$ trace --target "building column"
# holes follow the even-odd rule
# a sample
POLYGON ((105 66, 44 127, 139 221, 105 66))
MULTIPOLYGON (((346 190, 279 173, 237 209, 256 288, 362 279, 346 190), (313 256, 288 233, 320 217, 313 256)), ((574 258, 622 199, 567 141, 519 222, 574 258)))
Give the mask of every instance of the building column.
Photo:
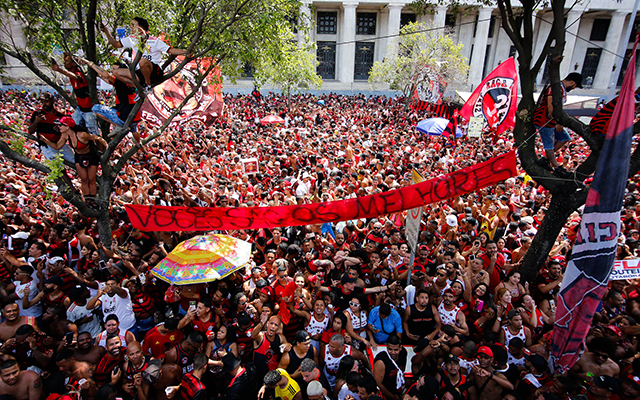
MULTIPOLYGON (((616 64, 619 69, 621 66, 621 62, 615 63, 619 60, 615 55, 603 50, 594 81, 594 88, 599 89, 608 89, 609 83, 611 76, 613 65, 616 64)), ((612 16, 605 43, 604 49, 617 49, 622 36, 625 20, 629 12, 615 11, 612 16)))
POLYGON ((358 2, 345 2, 342 4, 343 8, 343 17, 341 33, 341 41, 345 44, 339 45, 339 50, 341 55, 340 60, 340 82, 350 84, 354 82, 355 55, 356 47, 355 43, 356 29, 356 9, 358 5, 358 2))
MULTIPOLYGON (((310 9, 310 2, 304 1, 301 4, 300 13, 300 17, 298 22, 301 26, 308 27, 312 27, 315 25, 313 19, 312 21, 313 16, 310 9)), ((299 45, 303 45, 305 37, 304 32, 303 34, 304 29, 299 29, 297 35, 297 41, 299 45)), ((310 40, 313 42, 314 41, 315 31, 310 29, 309 34, 310 40)))
POLYGON ((492 8, 482 7, 479 11, 478 21, 474 43, 474 48, 471 60, 468 84, 476 86, 483 80, 483 73, 490 22, 492 8))
POLYGON ((576 40, 579 29, 581 16, 585 10, 579 9, 581 10, 573 10, 568 13, 566 24, 565 45, 563 57, 560 67, 560 74, 562 80, 571 70, 573 55, 573 51, 576 44, 576 40))
MULTIPOLYGON (((387 45, 385 49, 385 55, 394 55, 397 53, 397 49, 398 35, 400 31, 401 15, 402 8, 404 7, 404 4, 395 4, 391 3, 387 5, 388 13, 388 31, 387 35, 389 36, 386 41, 387 45)), ((385 57, 383 56, 381 59, 385 57)))
MULTIPOLYGON (((447 6, 439 6, 435 8, 435 11, 433 15, 433 28, 444 28, 446 24, 446 15, 448 8, 447 6)), ((441 33, 444 33, 444 30, 439 30, 435 32, 441 33)))

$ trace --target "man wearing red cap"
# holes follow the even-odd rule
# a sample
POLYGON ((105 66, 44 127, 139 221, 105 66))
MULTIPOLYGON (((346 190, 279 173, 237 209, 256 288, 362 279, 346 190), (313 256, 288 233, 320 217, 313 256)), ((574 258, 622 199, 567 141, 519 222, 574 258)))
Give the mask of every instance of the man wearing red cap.
POLYGON ((473 367, 470 373, 470 377, 475 383, 477 390, 477 395, 479 400, 495 400, 502 399, 503 395, 503 390, 514 391, 514 386, 502 373, 496 372, 493 366, 493 351, 487 346, 481 346, 477 352, 478 365, 473 367))

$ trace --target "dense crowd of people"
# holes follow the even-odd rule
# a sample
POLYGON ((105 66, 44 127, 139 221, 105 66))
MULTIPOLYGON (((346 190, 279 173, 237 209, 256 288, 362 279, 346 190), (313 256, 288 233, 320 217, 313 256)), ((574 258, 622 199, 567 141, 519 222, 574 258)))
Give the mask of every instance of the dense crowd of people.
MULTIPOLYGON (((223 207, 275 206, 340 200, 392 190, 411 184, 412 168, 429 179, 488 159, 514 148, 511 134, 452 140, 418 134, 413 126, 426 115, 407 107, 402 99, 376 96, 283 96, 225 95, 226 112, 210 128, 189 124, 170 129, 139 151, 119 174, 111 200, 111 238, 100 238, 96 221, 79 214, 39 172, 3 158, 0 175, 2 244, 0 250, 0 398, 13 400, 200 399, 336 399, 343 400, 470 399, 636 399, 640 394, 638 347, 640 304, 635 281, 612 280, 588 335, 585 352, 567 376, 552 376, 548 362, 557 296, 580 218, 577 212, 569 219, 535 281, 523 282, 518 269, 547 210, 551 196, 526 173, 471 194, 425 207, 417 248, 408 248, 404 213, 332 224, 331 230, 314 225, 221 232, 252 243, 251 264, 220 281, 172 287, 149 272, 180 242, 202 232, 143 232, 133 228, 122 206, 128 204, 223 207), (280 114, 285 125, 260 125, 262 116, 280 114), (257 159, 257 171, 247 170, 247 159, 257 159)), ((66 140, 27 141, 21 151, 39 161, 70 142, 82 167, 77 151, 82 142, 103 139, 75 127, 71 109, 55 96, 9 91, 0 93, 3 124, 34 133, 63 134, 66 140), (51 118, 51 132, 37 127, 51 118)), ((635 258, 640 226, 640 194, 634 181, 629 183, 617 258, 635 258)), ((588 155, 588 147, 575 136, 574 142, 556 151, 558 163, 570 171, 588 155)), ((135 121, 138 136, 125 139, 113 155, 115 159, 154 129, 135 121)), ((89 199, 96 186, 86 186, 80 170, 68 172, 74 186, 89 199)))

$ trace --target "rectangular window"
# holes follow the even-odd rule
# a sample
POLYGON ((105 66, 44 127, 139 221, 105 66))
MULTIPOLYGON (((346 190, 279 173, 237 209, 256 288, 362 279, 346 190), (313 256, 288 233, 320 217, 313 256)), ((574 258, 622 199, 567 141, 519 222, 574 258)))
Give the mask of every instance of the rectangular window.
POLYGON ((455 27, 456 23, 456 15, 454 14, 446 14, 445 22, 445 26, 450 27, 455 27))
POLYGON ((317 73, 324 79, 335 79, 336 55, 336 42, 318 41, 317 44, 317 62, 318 60, 317 73))
POLYGON ((414 23, 417 21, 416 16, 416 14, 402 13, 401 15, 401 19, 400 28, 401 28, 410 23, 414 23))
POLYGON ((354 70, 354 80, 367 80, 369 77, 369 73, 373 65, 374 61, 374 57, 375 43, 371 42, 357 42, 356 45, 355 61, 354 70))
POLYGON ((517 57, 517 52, 516 47, 512 45, 511 47, 510 45, 509 56, 510 57, 517 57))
POLYGON ((317 12, 317 34, 337 34, 337 12, 317 12))
POLYGON ((583 82, 583 86, 588 87, 592 87, 596 74, 602 52, 602 48, 587 48, 582 70, 583 82))
MULTIPOLYGON (((629 63, 632 51, 632 49, 627 49, 625 53, 625 57, 622 64, 622 68, 619 75, 617 83, 617 87, 621 87, 623 82, 624 76, 625 73, 629 63)), ((638 68, 639 59, 638 56, 640 56, 640 50, 636 52, 636 68, 638 68)), ((631 32, 635 32, 635 29, 634 31, 631 32)))
POLYGON ((496 21, 496 16, 492 15, 490 19, 490 23, 489 27, 488 38, 493 38, 496 21))
POLYGON ((474 39, 476 37, 476 33, 479 19, 479 15, 476 15, 473 27, 473 35, 474 39))
POLYGON ((484 65, 483 70, 483 75, 481 76, 485 76, 488 74, 489 62, 489 58, 490 53, 491 45, 487 45, 485 55, 484 65))
POLYGON ((605 41, 608 31, 611 20, 609 19, 594 19, 591 33, 590 37, 590 41, 605 41))
POLYGON ((356 35, 376 35, 376 29, 377 13, 357 13, 356 24, 356 35))

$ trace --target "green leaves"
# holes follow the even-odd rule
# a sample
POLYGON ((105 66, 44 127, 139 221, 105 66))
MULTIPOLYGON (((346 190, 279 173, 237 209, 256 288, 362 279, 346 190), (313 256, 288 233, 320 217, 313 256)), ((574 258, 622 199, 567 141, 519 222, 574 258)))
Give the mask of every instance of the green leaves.
POLYGON ((426 84, 432 79, 440 78, 450 84, 465 80, 468 69, 467 60, 462 55, 463 44, 457 44, 449 37, 430 30, 430 26, 419 23, 409 23, 401 29, 400 36, 395 39, 389 47, 388 52, 383 61, 374 63, 368 81, 374 86, 384 83, 389 84, 390 89, 402 92, 407 97, 415 88, 419 84, 426 84))

